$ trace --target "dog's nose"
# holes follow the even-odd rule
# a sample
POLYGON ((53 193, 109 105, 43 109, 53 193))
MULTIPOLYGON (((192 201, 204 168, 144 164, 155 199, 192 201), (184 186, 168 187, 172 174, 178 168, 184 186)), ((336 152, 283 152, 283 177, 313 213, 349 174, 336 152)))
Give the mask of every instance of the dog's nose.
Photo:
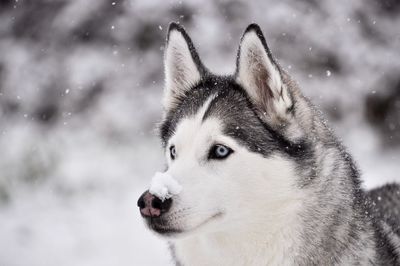
POLYGON ((166 199, 163 201, 154 195, 146 191, 141 196, 138 200, 137 204, 140 210, 141 215, 146 218, 154 217, 158 217, 162 214, 166 212, 170 209, 172 203, 172 199, 166 199))

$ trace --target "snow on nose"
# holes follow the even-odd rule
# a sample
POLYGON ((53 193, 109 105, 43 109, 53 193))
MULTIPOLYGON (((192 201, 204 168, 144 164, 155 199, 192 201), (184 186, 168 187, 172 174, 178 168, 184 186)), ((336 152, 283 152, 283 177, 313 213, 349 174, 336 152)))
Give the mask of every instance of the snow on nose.
POLYGON ((149 191, 152 194, 156 196, 162 201, 163 201, 170 198, 174 195, 175 195, 179 194, 182 190, 182 186, 170 175, 166 173, 156 172, 152 179, 151 185, 149 191))

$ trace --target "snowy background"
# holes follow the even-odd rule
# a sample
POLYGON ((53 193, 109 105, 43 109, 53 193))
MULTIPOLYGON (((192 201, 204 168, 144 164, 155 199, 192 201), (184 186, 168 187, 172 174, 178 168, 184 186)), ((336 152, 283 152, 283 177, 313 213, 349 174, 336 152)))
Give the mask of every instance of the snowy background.
POLYGON ((300 83, 303 90, 324 112, 337 133, 355 157, 363 173, 364 187, 371 188, 388 181, 400 180, 400 0, 319 1, 315 0, 253 1, 186 1, 26 0, 0 0, 0 266, 97 265, 167 265, 171 262, 165 243, 145 229, 136 206, 137 198, 146 187, 152 174, 163 166, 161 146, 154 132, 155 123, 161 118, 160 102, 163 84, 162 61, 163 47, 168 23, 173 20, 182 23, 191 35, 205 64, 218 73, 232 72, 239 39, 245 27, 252 22, 259 23, 273 52, 281 63, 300 83))

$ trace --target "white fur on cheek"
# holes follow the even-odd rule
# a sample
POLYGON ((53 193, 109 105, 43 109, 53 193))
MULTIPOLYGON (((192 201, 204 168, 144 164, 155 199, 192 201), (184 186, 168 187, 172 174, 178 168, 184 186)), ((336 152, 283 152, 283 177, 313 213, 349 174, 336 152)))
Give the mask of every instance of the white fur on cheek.
POLYGON ((178 31, 175 30, 170 33, 168 43, 166 49, 164 61, 165 69, 165 90, 163 104, 164 102, 164 107, 168 109, 172 107, 175 103, 176 98, 185 93, 189 88, 197 83, 200 79, 200 74, 195 62, 194 61, 190 52, 188 44, 182 34, 178 31))
MULTIPOLYGON (((208 189, 213 191, 217 187, 218 194, 223 195, 224 200, 219 202, 224 210, 224 222, 210 225, 207 232, 174 241, 176 254, 184 265, 259 265, 260 261, 264 265, 289 265, 293 258, 291 248, 299 245, 296 241, 300 239, 301 231, 298 213, 302 210, 302 199, 307 196, 294 185, 295 175, 293 163, 281 157, 265 158, 261 155, 249 152, 227 140, 223 139, 225 143, 234 148, 235 152, 226 162, 215 166, 218 176, 212 176, 219 181, 208 189), (254 245, 240 245, 236 243, 254 243, 254 245)), ((210 183, 210 179, 204 177, 204 182, 210 183)), ((207 204, 219 204, 211 200, 207 204)), ((208 191, 201 191, 202 196, 208 191)))

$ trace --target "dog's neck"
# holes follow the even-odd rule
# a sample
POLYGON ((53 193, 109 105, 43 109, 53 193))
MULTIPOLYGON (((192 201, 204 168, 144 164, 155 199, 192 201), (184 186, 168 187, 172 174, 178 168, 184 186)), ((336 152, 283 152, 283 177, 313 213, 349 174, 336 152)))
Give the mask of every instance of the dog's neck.
POLYGON ((273 226, 265 223, 253 223, 247 227, 242 227, 239 231, 235 229, 211 233, 198 234, 175 240, 172 243, 172 250, 177 261, 177 265, 257 265, 261 262, 268 265, 281 265, 294 264, 296 258, 300 251, 301 245, 300 241, 301 229, 299 221, 294 216, 287 219, 274 222, 273 226))
POLYGON ((217 233, 187 238, 174 242, 174 254, 178 262, 183 265, 258 265, 259 262, 265 262, 266 265, 283 265, 289 262, 294 263, 298 244, 294 242, 299 238, 292 237, 293 232, 286 232, 280 232, 275 236, 271 236, 268 240, 265 236, 266 232, 260 234, 240 232, 230 233, 217 233))

